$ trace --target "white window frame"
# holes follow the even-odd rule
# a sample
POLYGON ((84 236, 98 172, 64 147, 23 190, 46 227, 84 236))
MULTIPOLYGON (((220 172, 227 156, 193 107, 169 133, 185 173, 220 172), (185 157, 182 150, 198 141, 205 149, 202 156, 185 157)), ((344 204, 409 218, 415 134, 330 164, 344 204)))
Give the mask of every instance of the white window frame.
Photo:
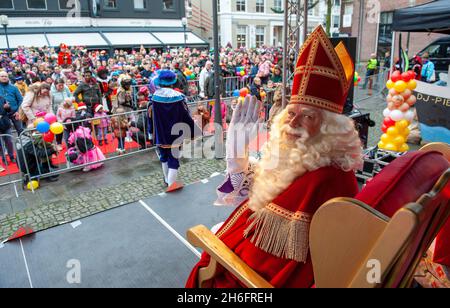
POLYGON ((266 11, 266 1, 264 0, 256 0, 255 2, 256 4, 256 8, 255 6, 256 13, 265 13, 266 11), (262 1, 263 12, 262 10, 262 12, 258 12, 258 1, 262 1))
POLYGON ((137 8, 136 5, 135 1, 137 0, 133 0, 133 6, 134 10, 139 11, 144 11, 148 9, 147 5, 147 1, 146 0, 142 0, 142 2, 144 6, 143 8, 137 8))
POLYGON ((28 0, 26 2, 27 6, 27 10, 43 11, 49 10, 48 9, 47 0, 43 0, 45 3, 45 9, 34 8, 30 8, 29 5, 29 4, 28 0))
POLYGON ((256 48, 258 48, 265 45, 266 39, 266 27, 264 26, 256 26, 255 32, 255 36, 256 48), (263 39, 261 45, 258 45, 258 36, 261 36, 261 34, 263 39), (262 34, 257 31, 260 30, 261 30, 262 28, 262 34))
POLYGON ((243 12, 247 12, 248 5, 247 0, 236 0, 236 12, 243 12), (238 2, 242 2, 243 1, 244 3, 244 10, 242 11, 243 10, 238 10, 238 2))
POLYGON ((14 10, 15 8, 14 4, 14 0, 10 0, 12 5, 12 8, 1 8, 1 10, 14 10))
POLYGON ((274 9, 284 10, 283 9, 284 4, 283 0, 274 0, 274 9), (279 1, 280 5, 278 8, 277 4, 277 1, 279 1))
POLYGON ((119 8, 119 1, 117 0, 115 0, 116 6, 117 7, 110 7, 105 5, 105 1, 109 1, 107 0, 102 0, 103 2, 102 8, 105 10, 118 10, 119 8))
POLYGON ((248 46, 247 41, 248 43, 248 26, 244 25, 238 25, 236 29, 236 46, 237 48, 246 47, 248 46), (239 44, 238 37, 241 35, 245 35, 245 41, 244 46, 239 46, 239 44), (241 29, 246 29, 243 32, 239 31, 241 29))

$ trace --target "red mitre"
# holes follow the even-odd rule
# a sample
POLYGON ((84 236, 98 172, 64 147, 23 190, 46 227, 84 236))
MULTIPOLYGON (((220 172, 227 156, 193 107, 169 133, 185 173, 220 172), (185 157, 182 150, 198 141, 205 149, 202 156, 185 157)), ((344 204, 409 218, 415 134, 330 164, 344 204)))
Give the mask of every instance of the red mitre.
POLYGON ((335 49, 327 36, 322 26, 318 26, 310 35, 300 50, 298 59, 297 61, 290 104, 303 104, 323 109, 342 114, 349 90, 352 85, 354 73, 354 64, 342 41, 335 49))

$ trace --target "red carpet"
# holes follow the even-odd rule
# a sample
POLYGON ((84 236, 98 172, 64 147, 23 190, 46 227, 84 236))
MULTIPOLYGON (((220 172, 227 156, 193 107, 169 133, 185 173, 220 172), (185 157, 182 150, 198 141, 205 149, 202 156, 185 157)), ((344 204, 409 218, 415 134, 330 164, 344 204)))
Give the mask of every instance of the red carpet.
MULTIPOLYGON (((99 146, 97 140, 94 140, 94 144, 101 149, 101 150, 105 155, 115 153, 118 147, 118 140, 112 134, 108 134, 108 145, 103 144, 102 146, 99 146)), ((64 149, 56 156, 52 157, 52 162, 56 165, 66 165, 67 162, 65 154, 67 150, 64 141, 62 145, 64 149)), ((1 164, 6 170, 0 173, 0 177, 8 176, 8 174, 15 174, 19 173, 19 169, 17 165, 10 163, 8 158, 8 168, 2 162, 1 164)), ((139 144, 133 141, 131 142, 125 142, 125 150, 132 150, 139 149, 139 144)))

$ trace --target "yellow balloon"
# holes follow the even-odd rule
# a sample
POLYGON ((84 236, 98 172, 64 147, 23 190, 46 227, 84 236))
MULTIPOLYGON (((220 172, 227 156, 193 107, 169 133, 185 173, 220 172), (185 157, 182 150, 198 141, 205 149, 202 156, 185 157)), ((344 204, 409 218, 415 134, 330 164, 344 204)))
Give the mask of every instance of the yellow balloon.
POLYGON ((73 105, 76 111, 77 109, 78 111, 78 103, 74 102, 73 105))
POLYGON ((381 141, 378 143, 378 147, 381 149, 384 149, 385 145, 385 143, 381 141))
POLYGON ((27 189, 30 190, 35 190, 39 188, 39 182, 34 180, 30 182, 27 185, 27 189))
POLYGON ((398 93, 402 93, 403 92, 408 88, 408 84, 405 82, 401 80, 396 82, 394 88, 398 93))
POLYGON ((381 142, 385 144, 390 143, 391 143, 392 139, 391 136, 387 135, 388 134, 383 134, 380 139, 381 139, 381 142))
POLYGON ((416 89, 417 85, 417 84, 416 80, 412 79, 414 80, 410 80, 407 85, 407 88, 412 91, 416 89))
POLYGON ((396 122, 395 126, 399 131, 403 131, 406 127, 407 129, 410 124, 407 120, 402 120, 397 122, 396 122))
POLYGON ((401 152, 405 152, 409 151, 409 146, 405 143, 400 146, 399 147, 398 151, 401 152))
POLYGON ((393 126, 393 127, 388 128, 387 132, 387 136, 388 135, 392 137, 399 135, 399 132, 397 128, 393 126))
POLYGON ((53 123, 50 127, 50 130, 54 135, 58 135, 63 133, 64 132, 64 128, 62 124, 58 122, 53 123))
POLYGON ((405 137, 406 138, 408 137, 410 133, 410 129, 408 127, 406 128, 401 131, 401 135, 405 137))
POLYGON ((392 141, 392 143, 399 147, 404 144, 405 144, 406 140, 405 137, 398 135, 400 136, 395 137, 392 141))
POLYGON ((45 121, 44 118, 40 117, 41 118, 36 118, 34 122, 33 123, 34 127, 36 128, 38 124, 45 121))
POLYGON ((388 151, 397 151, 397 146, 391 143, 387 143, 389 144, 386 144, 384 149, 388 151))
POLYGON ((388 80, 386 84, 386 87, 390 90, 394 88, 395 84, 392 80, 388 80))

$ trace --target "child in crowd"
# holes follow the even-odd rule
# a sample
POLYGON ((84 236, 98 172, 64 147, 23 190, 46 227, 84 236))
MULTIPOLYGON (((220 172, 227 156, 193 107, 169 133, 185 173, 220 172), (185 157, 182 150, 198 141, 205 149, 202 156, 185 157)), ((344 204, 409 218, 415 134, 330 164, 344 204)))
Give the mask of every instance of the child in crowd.
POLYGON ((105 156, 99 148, 95 146, 92 139, 91 130, 88 128, 83 126, 79 123, 70 124, 71 119, 67 119, 65 123, 68 123, 67 127, 70 132, 69 143, 69 148, 67 154, 69 161, 76 165, 83 165, 96 162, 100 162, 96 164, 89 165, 84 167, 83 171, 86 172, 102 167, 103 163, 100 161, 105 161, 105 156))
POLYGON ((108 119, 107 114, 104 110, 103 106, 98 104, 95 107, 95 111, 94 118, 102 118, 93 120, 93 124, 95 128, 98 142, 101 147, 103 144, 103 142, 106 146, 108 143, 107 134, 108 136, 108 128, 110 124, 109 117, 108 119))
POLYGON ((117 115, 112 118, 111 122, 115 137, 118 139, 118 147, 117 151, 119 155, 121 155, 125 153, 125 139, 127 136, 127 131, 130 125, 129 124, 127 115, 120 115, 126 111, 122 108, 118 108, 116 111, 117 115))
MULTIPOLYGON (((67 119, 76 118, 76 112, 74 107, 72 98, 66 98, 62 104, 58 107, 57 114, 57 118, 58 122, 63 123, 65 123, 67 119)), ((64 138, 66 145, 68 145, 69 133, 66 127, 65 126, 64 134, 64 138)), ((58 144, 57 148, 59 152, 60 151, 62 150, 61 144, 61 140, 59 138, 58 140, 58 144)))

